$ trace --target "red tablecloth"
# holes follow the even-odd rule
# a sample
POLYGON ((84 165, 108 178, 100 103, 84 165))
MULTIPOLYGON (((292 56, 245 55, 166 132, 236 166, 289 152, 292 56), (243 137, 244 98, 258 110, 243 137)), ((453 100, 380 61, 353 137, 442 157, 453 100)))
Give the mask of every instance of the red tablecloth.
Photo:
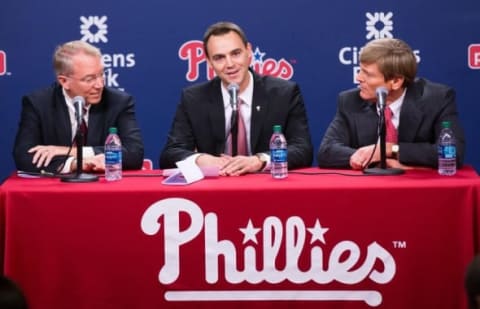
MULTIPOLYGON (((63 183, 56 179, 23 179, 13 175, 1 187, 2 220, 4 227, 4 273, 14 279, 24 290, 32 309, 121 308, 243 308, 247 307, 270 308, 466 308, 463 280, 465 268, 478 247, 477 219, 480 196, 480 181, 474 170, 467 167, 451 177, 439 177, 435 171, 410 171, 400 176, 344 176, 331 174, 317 175, 290 174, 286 180, 275 180, 265 174, 208 179, 186 186, 164 186, 160 177, 127 177, 116 183, 101 182, 78 184, 63 183)), ((300 171, 308 173, 328 171, 312 168, 300 171)))

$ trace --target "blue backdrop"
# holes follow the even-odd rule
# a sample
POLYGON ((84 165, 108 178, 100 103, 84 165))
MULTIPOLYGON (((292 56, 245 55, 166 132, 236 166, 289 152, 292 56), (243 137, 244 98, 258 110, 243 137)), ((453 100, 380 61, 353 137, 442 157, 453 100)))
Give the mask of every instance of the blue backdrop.
POLYGON ((180 1, 132 0, 114 1, 85 0, 73 2, 54 0, 42 2, 31 0, 5 0, 0 11, 0 99, 2 131, 0 135, 0 178, 4 178, 14 170, 12 147, 21 108, 21 96, 35 89, 49 85, 54 79, 51 61, 53 50, 58 44, 75 39, 84 39, 99 47, 104 54, 107 73, 107 84, 127 91, 136 98, 138 120, 144 137, 146 156, 154 161, 154 166, 158 168, 157 158, 164 143, 179 97, 181 88, 208 78, 209 73, 198 43, 209 25, 222 19, 237 22, 245 31, 256 52, 255 65, 260 72, 293 79, 299 83, 306 103, 312 137, 316 151, 326 128, 335 114, 337 92, 355 86, 353 77, 358 65, 358 50, 368 41, 377 37, 393 36, 407 41, 415 51, 419 60, 419 75, 435 81, 451 85, 457 90, 457 103, 467 140, 466 162, 480 169, 480 151, 475 134, 476 116, 479 112, 480 60, 480 0, 459 0, 454 3, 446 0, 404 1, 383 0, 362 2, 341 0, 328 2, 309 0, 286 1, 282 0, 244 1, 234 5, 227 1, 180 1))

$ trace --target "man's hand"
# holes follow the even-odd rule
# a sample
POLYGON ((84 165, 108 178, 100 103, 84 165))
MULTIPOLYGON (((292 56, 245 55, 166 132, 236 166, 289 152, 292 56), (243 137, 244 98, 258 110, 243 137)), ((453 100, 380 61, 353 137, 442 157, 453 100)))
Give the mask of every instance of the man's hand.
POLYGON ((373 150, 375 146, 374 144, 366 146, 360 148, 355 152, 354 152, 350 158, 350 166, 355 170, 359 170, 364 169, 367 165, 367 164, 376 162, 380 161, 380 152, 379 145, 377 145, 377 147, 373 156, 370 162, 369 161, 369 160, 372 155, 373 150))
POLYGON ((220 169, 225 165, 229 162, 228 161, 232 159, 232 157, 231 156, 223 155, 219 157, 208 154, 201 154, 201 155, 197 157, 195 163, 200 167, 215 166, 219 168, 220 169))
POLYGON ((219 167, 219 175, 224 176, 239 176, 248 173, 256 172, 260 170, 263 166, 263 162, 256 156, 237 156, 233 157, 226 155, 222 155, 219 157, 207 154, 201 154, 196 160, 196 164, 201 167, 208 166, 215 166, 219 167))
POLYGON ((222 167, 220 171, 220 175, 229 176, 239 176, 247 173, 251 173, 259 171, 263 167, 263 163, 258 156, 235 156, 229 160, 227 164, 222 167))
MULTIPOLYGON (((99 154, 92 157, 84 158, 82 162, 82 170, 85 171, 97 172, 101 172, 105 171, 105 158, 104 154, 99 154)), ((77 169, 77 159, 73 160, 70 167, 71 172, 75 172, 77 169)))
MULTIPOLYGON (((70 147, 64 146, 42 145, 38 145, 31 148, 27 152, 33 154, 33 158, 32 163, 36 165, 37 168, 44 167, 48 166, 54 157, 60 155, 67 155, 70 147)), ((75 154, 73 147, 71 153, 75 154)))

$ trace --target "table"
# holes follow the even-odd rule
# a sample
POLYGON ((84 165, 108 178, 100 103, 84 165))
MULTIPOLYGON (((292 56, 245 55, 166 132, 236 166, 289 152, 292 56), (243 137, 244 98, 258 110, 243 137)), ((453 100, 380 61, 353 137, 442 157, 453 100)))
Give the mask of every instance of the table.
POLYGON ((432 170, 409 171, 399 176, 361 176, 358 172, 326 170, 314 168, 299 170, 284 180, 274 180, 267 174, 205 179, 187 186, 167 186, 161 184, 160 171, 129 172, 120 182, 107 183, 103 178, 97 183, 72 184, 49 178, 25 179, 12 175, 1 187, 1 215, 4 257, 3 271, 22 287, 33 309, 88 308, 248 308, 456 308, 466 308, 463 281, 465 267, 479 247, 479 230, 480 181, 474 169, 466 167, 451 177, 439 176, 432 170), (348 173, 356 176, 342 176, 334 172, 348 173))

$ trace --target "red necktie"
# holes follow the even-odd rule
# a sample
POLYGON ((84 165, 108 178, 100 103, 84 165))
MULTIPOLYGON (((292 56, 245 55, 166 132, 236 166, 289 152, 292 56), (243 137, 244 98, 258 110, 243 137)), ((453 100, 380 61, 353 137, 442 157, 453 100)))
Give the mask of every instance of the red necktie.
POLYGON ((237 124, 238 122, 237 149, 238 155, 248 155, 248 151, 246 133, 246 128, 242 114, 240 106, 245 103, 239 97, 238 115, 238 119, 237 124))
MULTIPOLYGON (((248 155, 248 150, 246 134, 246 129, 244 121, 241 110, 241 105, 246 103, 244 101, 239 98, 238 97, 237 116, 237 155, 248 155)), ((232 149, 231 145, 232 141, 231 133, 230 133, 227 140, 228 150, 228 154, 232 156, 232 149)))
POLYGON ((397 144, 398 140, 397 130, 394 125, 392 121, 392 118, 393 114, 390 108, 386 107, 384 111, 385 115, 386 136, 386 142, 397 144))

